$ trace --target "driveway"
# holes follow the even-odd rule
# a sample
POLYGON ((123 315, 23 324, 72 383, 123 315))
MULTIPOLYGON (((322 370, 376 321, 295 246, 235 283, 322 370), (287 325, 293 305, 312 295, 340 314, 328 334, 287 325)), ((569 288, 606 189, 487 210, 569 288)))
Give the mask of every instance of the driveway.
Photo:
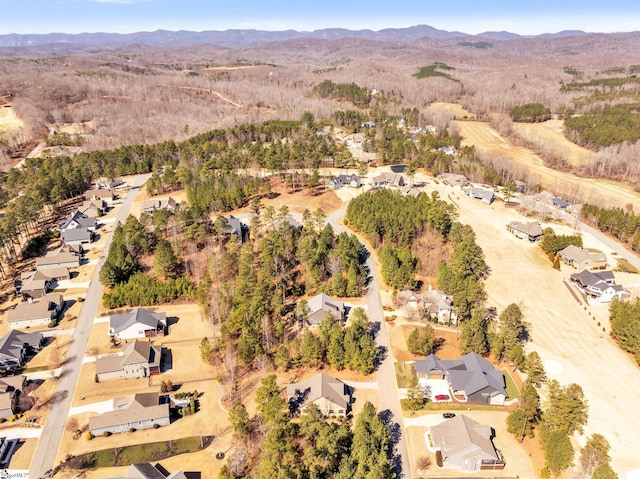
POLYGON ((69 416, 85 413, 91 412, 100 414, 113 411, 113 400, 106 400, 103 401, 87 404, 80 406, 70 408, 69 412, 69 416))

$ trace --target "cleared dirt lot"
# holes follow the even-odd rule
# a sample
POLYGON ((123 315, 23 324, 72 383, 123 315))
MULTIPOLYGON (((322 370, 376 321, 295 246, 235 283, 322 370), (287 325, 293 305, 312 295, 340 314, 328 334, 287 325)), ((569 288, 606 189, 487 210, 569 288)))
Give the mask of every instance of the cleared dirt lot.
MULTIPOLYGON (((637 408, 640 395, 640 369, 627 354, 623 353, 588 313, 598 314, 602 321, 606 320, 606 306, 590 307, 579 304, 562 282, 573 271, 565 267, 560 272, 553 270, 538 246, 519 239, 507 232, 505 226, 510 220, 525 221, 517 212, 497 202, 490 206, 468 198, 441 185, 430 184, 428 189, 438 189, 444 199, 451 195, 460 206, 460 220, 472 226, 476 232, 478 242, 483 249, 491 274, 485 282, 490 304, 501 310, 511 303, 519 303, 530 325, 531 342, 526 348, 538 351, 546 365, 549 377, 565 385, 574 382, 583 387, 589 406, 589 419, 585 434, 602 433, 611 444, 612 465, 621 476, 628 470, 640 468, 640 460, 637 453, 640 449, 640 417, 630 412, 637 408)), ((604 251, 607 249, 593 238, 585 236, 585 243, 604 251)), ((581 436, 578 442, 583 443, 586 436, 581 436)))

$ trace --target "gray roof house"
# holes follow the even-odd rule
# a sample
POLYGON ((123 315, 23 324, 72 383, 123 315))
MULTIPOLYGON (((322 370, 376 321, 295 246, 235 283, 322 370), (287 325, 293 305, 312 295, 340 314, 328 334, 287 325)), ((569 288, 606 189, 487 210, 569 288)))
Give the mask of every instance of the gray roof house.
POLYGON ((148 462, 130 465, 124 476, 122 476, 115 478, 103 478, 106 479, 186 479, 187 477, 183 471, 178 471, 165 475, 164 469, 159 464, 155 466, 148 462))
POLYGON ((166 313, 157 313, 144 308, 136 308, 126 314, 114 315, 110 317, 108 334, 120 340, 137 339, 160 336, 164 335, 167 324, 166 317, 166 313))
POLYGON ((564 263, 573 266, 578 270, 589 269, 604 269, 607 265, 606 253, 599 253, 591 252, 583 248, 574 245, 570 245, 558 252, 564 263))
POLYGON ((152 428, 156 423, 160 426, 167 426, 170 424, 169 407, 169 403, 161 400, 159 393, 155 392, 149 393, 139 393, 124 397, 113 399, 113 410, 99 415, 90 417, 89 420, 89 426, 90 432, 94 435, 101 435, 105 432, 115 433, 120 432, 125 432, 131 429, 143 429, 152 428))
POLYGON ((479 199, 486 204, 490 204, 494 201, 495 197, 493 191, 482 189, 484 188, 470 187, 465 192, 468 197, 475 199, 479 199))
POLYGON ((85 200, 79 209, 81 213, 90 218, 96 218, 102 215, 107 208, 106 202, 101 199, 97 199, 93 200, 85 200))
POLYGON ((166 209, 172 212, 174 212, 177 206, 177 202, 171 197, 160 199, 153 199, 145 200, 142 207, 142 213, 151 213, 155 210, 160 209, 166 209))
POLYGON ((593 272, 584 270, 579 273, 570 274, 570 279, 577 289, 586 295, 588 300, 599 304, 613 301, 613 299, 617 299, 621 300, 629 294, 621 285, 616 285, 613 272, 609 271, 603 271, 593 272))
POLYGON ((431 438, 431 443, 437 455, 441 456, 443 467, 456 469, 470 473, 485 469, 500 470, 506 466, 501 454, 495 448, 492 441, 494 434, 493 428, 481 424, 464 415, 460 414, 439 424, 431 427, 428 434, 431 438))
POLYGON ((87 228, 83 227, 72 229, 61 230, 61 238, 65 244, 72 245, 77 245, 90 244, 93 240, 93 232, 87 228))
POLYGON ((96 373, 99 382, 112 379, 144 378, 160 373, 161 351, 161 347, 152 345, 149 341, 134 341, 124 345, 122 354, 111 354, 97 358, 96 363, 96 373))
POLYGON ((336 416, 345 417, 352 402, 353 388, 339 380, 323 373, 319 373, 300 383, 289 384, 287 387, 287 393, 290 409, 295 412, 303 409, 311 404, 315 404, 323 415, 327 417, 332 416, 336 416))
POLYGON ((70 217, 63 221, 60 225, 60 231, 68 230, 72 229, 85 228, 90 231, 94 231, 97 225, 95 218, 90 218, 79 211, 76 211, 70 215, 70 217))
POLYGON ((310 312, 305 321, 307 326, 319 326, 320 324, 327 316, 329 314, 339 321, 345 320, 345 307, 343 302, 332 298, 323 293, 321 293, 309 299, 308 304, 310 312))
POLYGON ((457 189, 462 189, 462 187, 469 185, 470 181, 463 175, 450 173, 444 173, 439 176, 439 180, 446 184, 451 186, 457 189))
POLYGON ((20 279, 15 281, 16 293, 21 294, 24 299, 35 299, 44 296, 52 287, 53 281, 66 280, 70 279, 70 273, 66 267, 58 267, 36 271, 26 272, 22 273, 20 279))
POLYGON ((36 270, 42 270, 54 268, 64 267, 68 268, 79 267, 81 259, 79 255, 70 251, 63 246, 61 247, 49 252, 43 257, 36 258, 36 270))
POLYGON ((508 223, 506 227, 507 231, 513 234, 521 239, 527 239, 531 242, 537 242, 541 237, 543 232, 540 223, 535 221, 526 223, 516 222, 518 221, 513 221, 508 223))
POLYGON ((341 174, 332 178, 330 182, 330 186, 336 189, 340 188, 344 186, 350 186, 355 188, 359 188, 362 184, 360 179, 358 175, 354 174, 341 174))
POLYGON ((22 367, 27 359, 32 356, 35 352, 41 348, 44 343, 44 338, 42 334, 38 333, 25 333, 17 330, 13 330, 0 339, 0 370, 8 370, 22 367))
POLYGON ((399 174, 391 172, 384 172, 379 175, 371 178, 371 183, 374 188, 387 187, 401 187, 405 184, 403 176, 399 174))
POLYGON ((453 297, 439 290, 429 289, 421 293, 408 290, 397 292, 396 300, 398 305, 405 308, 411 312, 416 312, 423 316, 436 317, 440 323, 455 323, 457 319, 456 315, 453 311, 453 297))
POLYGON ((447 380, 455 399, 459 401, 466 402, 489 404, 503 404, 507 396, 503 372, 497 370, 485 359, 474 351, 456 360, 441 360, 434 354, 430 354, 423 360, 415 361, 414 367, 418 380, 427 384, 429 379, 447 380))
POLYGON ((553 196, 549 201, 555 206, 563 210, 571 206, 571 203, 559 197, 553 196))
POLYGON ((39 301, 29 302, 22 302, 16 305, 14 309, 8 312, 7 323, 11 329, 31 327, 34 326, 46 326, 59 315, 63 307, 64 303, 62 295, 58 294, 49 294, 42 297, 39 301))

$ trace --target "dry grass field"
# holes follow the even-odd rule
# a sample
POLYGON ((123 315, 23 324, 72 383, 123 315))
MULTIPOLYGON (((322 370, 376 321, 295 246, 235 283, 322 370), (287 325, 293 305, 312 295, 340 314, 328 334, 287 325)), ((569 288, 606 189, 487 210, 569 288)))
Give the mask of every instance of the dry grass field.
POLYGON ((484 122, 458 121, 457 124, 463 139, 462 145, 473 145, 480 151, 505 157, 527 168, 529 173, 537 177, 542 187, 551 189, 558 194, 562 194, 581 197, 584 201, 600 204, 610 204, 624 207, 628 204, 638 204, 640 200, 640 195, 627 185, 612 181, 600 179, 581 178, 573 174, 559 171, 546 167, 543 160, 530 149, 514 145, 507 139, 498 134, 491 126, 484 122))
POLYGON ((545 144, 545 146, 550 147, 568 160, 571 165, 576 166, 590 162, 595 156, 595 152, 577 145, 566 138, 564 134, 564 124, 563 120, 547 120, 549 121, 538 123, 513 123, 514 130, 521 136, 535 144, 545 144))
POLYGON ((0 107, 0 135, 12 132, 23 127, 23 122, 17 116, 14 109, 9 106, 0 107))

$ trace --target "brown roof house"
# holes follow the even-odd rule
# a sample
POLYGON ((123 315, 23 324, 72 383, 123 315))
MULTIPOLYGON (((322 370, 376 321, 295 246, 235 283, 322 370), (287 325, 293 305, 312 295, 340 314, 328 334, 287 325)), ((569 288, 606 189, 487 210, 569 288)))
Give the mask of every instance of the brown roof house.
POLYGON ((345 319, 345 307, 343 302, 332 298, 323 293, 322 293, 309 299, 308 304, 310 311, 305 321, 306 325, 311 326, 319 326, 322 321, 329 315, 333 316, 334 319, 341 321, 345 319))
POLYGON ((516 222, 518 221, 513 221, 508 223, 506 227, 507 231, 513 234, 521 239, 527 239, 531 242, 537 242, 541 237, 543 232, 540 223, 535 221, 526 223, 516 222))
POLYGON ((92 200, 85 200, 79 209, 81 213, 90 218, 96 218, 102 216, 107 208, 106 202, 101 199, 96 199, 92 200))
POLYGON ((57 267, 53 268, 22 273, 20 279, 15 281, 16 293, 21 294, 24 299, 34 299, 43 297, 51 289, 56 285, 52 284, 56 281, 71 279, 69 271, 66 267, 57 267))
POLYGON ((114 315, 110 317, 108 334, 120 340, 139 339, 152 337, 163 336, 167 325, 166 317, 166 313, 156 313, 144 308, 136 308, 126 314, 114 315))
POLYGON ((99 382, 114 379, 145 378, 160 373, 161 351, 161 347, 152 345, 149 341, 135 341, 124 345, 122 354, 112 354, 100 357, 96 361, 96 374, 99 382))
POLYGON ((108 202, 111 202, 115 200, 115 196, 114 192, 108 189, 93 189, 85 192, 83 197, 87 200, 104 200, 108 202))
POLYGON ((0 371, 4 371, 21 368, 27 360, 35 354, 44 344, 45 339, 41 333, 25 333, 17 330, 13 330, 0 339, 0 371))
POLYGON ((62 295, 58 294, 49 294, 36 301, 21 302, 12 310, 8 312, 7 323, 11 329, 32 327, 33 326, 45 326, 58 317, 63 308, 64 302, 62 295))
POLYGON ((607 265, 606 253, 599 253, 591 252, 583 248, 574 245, 570 245, 558 252, 564 263, 572 266, 579 270, 590 269, 605 269, 607 265))
POLYGON ((64 245, 49 252, 43 257, 36 258, 36 269, 40 271, 48 269, 52 269, 64 267, 69 268, 80 267, 81 256, 64 245))
POLYGON ((145 429, 154 427, 155 425, 166 426, 170 425, 169 402, 162 400, 158 392, 140 393, 113 399, 113 410, 93 417, 89 417, 89 429, 94 436, 101 435, 105 432, 115 433, 128 431, 132 429, 145 429))
POLYGON ((471 473, 481 470, 502 470, 505 466, 504 458, 494 446, 492 440, 495 434, 490 426, 483 425, 462 414, 446 420, 439 424, 431 427, 427 435, 431 437, 426 439, 428 445, 432 443, 438 465, 442 464, 444 468, 458 469, 463 472, 471 473))
POLYGON ((22 391, 26 385, 27 381, 26 376, 21 375, 0 378, 0 418, 8 419, 18 412, 18 397, 19 391, 22 391))
POLYGON ((405 184, 403 176, 399 174, 391 172, 384 172, 379 175, 371 178, 371 183, 374 188, 387 187, 401 187, 405 184))
POLYGON ((183 471, 176 471, 172 473, 166 473, 164 468, 158 464, 154 467, 151 463, 147 462, 145 463, 132 464, 126 472, 124 476, 110 479, 186 479, 187 477, 183 471))
POLYGON ((338 416, 342 417, 346 416, 351 404, 354 389, 341 381, 323 373, 319 373, 303 382, 287 385, 287 393, 290 409, 295 412, 303 409, 311 404, 315 404, 324 416, 338 416))

